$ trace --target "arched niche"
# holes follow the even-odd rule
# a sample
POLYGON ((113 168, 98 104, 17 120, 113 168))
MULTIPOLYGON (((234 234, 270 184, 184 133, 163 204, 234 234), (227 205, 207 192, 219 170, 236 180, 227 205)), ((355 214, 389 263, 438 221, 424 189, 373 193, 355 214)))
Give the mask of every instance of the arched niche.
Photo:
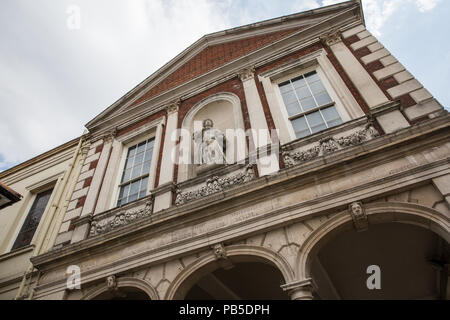
MULTIPOLYGON (((214 128, 220 130, 224 135, 227 129, 238 129, 245 130, 243 117, 242 115, 241 102, 239 97, 232 93, 223 92, 221 93, 214 94, 200 101, 189 110, 183 120, 181 128, 189 131, 191 161, 193 161, 193 148, 194 146, 192 137, 195 129, 194 128, 195 123, 201 124, 204 120, 208 119, 212 120, 214 124, 214 128)), ((197 176, 193 165, 180 163, 178 169, 178 183, 197 176)), ((181 139, 188 138, 182 136, 181 139)))

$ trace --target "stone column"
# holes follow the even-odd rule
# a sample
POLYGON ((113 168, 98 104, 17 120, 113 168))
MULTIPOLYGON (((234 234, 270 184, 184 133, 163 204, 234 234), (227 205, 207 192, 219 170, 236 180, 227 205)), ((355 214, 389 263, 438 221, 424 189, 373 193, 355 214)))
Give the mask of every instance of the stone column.
POLYGON ((167 106, 167 120, 165 132, 165 136, 163 146, 163 151, 159 176, 159 185, 154 192, 155 196, 154 207, 154 213, 168 208, 172 205, 172 196, 174 168, 174 159, 172 159, 172 153, 176 146, 176 141, 172 140, 172 134, 177 130, 178 124, 178 112, 181 101, 179 100, 172 103, 167 106))
POLYGON ((307 279, 299 281, 298 281, 286 284, 281 286, 281 288, 285 291, 287 291, 292 301, 293 300, 313 300, 313 292, 316 291, 316 287, 312 279, 307 279))
MULTIPOLYGON (((256 149, 264 148, 268 145, 272 143, 263 108, 254 77, 254 68, 242 70, 238 75, 243 84, 244 92, 250 121, 251 129, 254 130, 253 139, 256 149)), ((279 170, 279 164, 277 154, 271 154, 259 158, 257 162, 258 170, 260 176, 271 174, 279 170)))

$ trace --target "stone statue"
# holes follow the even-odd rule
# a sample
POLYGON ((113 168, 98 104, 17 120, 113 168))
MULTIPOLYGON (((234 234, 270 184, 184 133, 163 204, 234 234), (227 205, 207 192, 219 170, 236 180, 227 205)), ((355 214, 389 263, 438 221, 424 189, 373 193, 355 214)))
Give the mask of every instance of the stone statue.
POLYGON ((195 149, 194 158, 195 156, 194 163, 201 165, 208 164, 223 164, 225 159, 226 142, 224 134, 220 130, 213 128, 213 122, 210 118, 203 121, 203 127, 201 131, 195 132, 193 136, 194 140, 195 149))

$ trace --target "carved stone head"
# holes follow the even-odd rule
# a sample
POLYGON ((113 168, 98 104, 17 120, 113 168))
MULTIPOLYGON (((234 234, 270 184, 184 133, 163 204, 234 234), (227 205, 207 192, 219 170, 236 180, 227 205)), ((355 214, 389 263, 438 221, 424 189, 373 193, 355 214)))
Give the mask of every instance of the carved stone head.
POLYGON ((203 122, 203 128, 206 129, 211 129, 213 126, 213 121, 210 119, 205 119, 203 122))

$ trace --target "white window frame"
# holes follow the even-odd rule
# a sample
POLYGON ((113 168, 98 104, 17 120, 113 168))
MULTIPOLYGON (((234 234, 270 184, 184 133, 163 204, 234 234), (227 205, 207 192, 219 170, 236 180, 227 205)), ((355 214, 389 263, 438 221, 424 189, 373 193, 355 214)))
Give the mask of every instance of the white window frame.
POLYGON ((297 139, 295 132, 288 114, 279 88, 279 84, 286 81, 307 73, 313 71, 317 72, 327 92, 330 96, 339 115, 344 122, 364 116, 364 113, 345 84, 342 79, 326 56, 326 51, 322 49, 305 56, 293 62, 284 65, 259 75, 259 79, 262 83, 264 88, 269 106, 276 126, 280 133, 279 136, 281 144, 285 144, 297 139))
POLYGON ((148 182, 146 190, 146 195, 147 197, 154 188, 155 183, 159 152, 161 146, 162 128, 164 122, 164 118, 160 118, 126 135, 116 138, 117 142, 116 147, 120 147, 120 157, 119 164, 116 171, 116 176, 114 180, 113 195, 111 198, 110 209, 116 208, 120 190, 120 181, 122 177, 125 164, 129 148, 149 139, 154 138, 155 140, 153 148, 152 158, 148 178, 148 182))

